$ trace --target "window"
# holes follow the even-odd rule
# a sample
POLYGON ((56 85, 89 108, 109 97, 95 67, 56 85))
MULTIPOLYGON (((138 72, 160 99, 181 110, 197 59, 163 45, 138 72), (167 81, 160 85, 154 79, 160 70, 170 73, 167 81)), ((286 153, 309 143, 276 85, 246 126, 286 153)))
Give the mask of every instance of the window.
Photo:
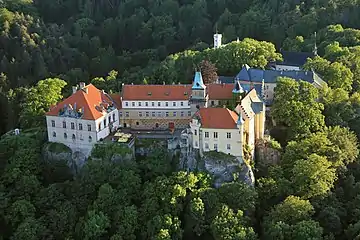
POLYGON ((89 142, 92 142, 92 138, 93 137, 89 136, 89 142))
POLYGON ((165 106, 168 106, 168 102, 165 102, 165 106))
POLYGON ((106 119, 104 119, 103 123, 104 125, 104 129, 107 125, 107 123, 106 119))
POLYGON ((160 112, 158 112, 158 117, 162 117, 162 113, 160 112))
POLYGON ((218 137, 218 132, 214 132, 214 138, 217 139, 218 137))
POLYGON ((231 149, 231 145, 229 144, 227 144, 227 149, 230 150, 231 149))
POLYGON ((111 116, 109 116, 108 118, 109 124, 111 121, 111 116))
POLYGON ((138 102, 138 106, 141 106, 141 102, 138 102))
POLYGON ((169 117, 169 112, 166 112, 166 117, 169 117))
POLYGON ((195 141, 195 147, 198 147, 198 143, 199 142, 195 141))
POLYGON ((214 150, 218 151, 216 150, 218 150, 218 145, 216 144, 214 144, 214 150))
POLYGON ((67 122, 63 121, 63 128, 66 128, 66 123, 67 122))
POLYGON ((191 111, 188 111, 188 116, 191 116, 191 111))
POLYGON ((183 106, 185 104, 182 102, 180 102, 180 105, 183 106))
POLYGON ((176 102, 173 102, 173 106, 176 106, 176 102))
POLYGON ((123 116, 123 114, 120 110, 119 115, 121 119, 123 116))
POLYGON ((184 112, 181 112, 181 117, 184 117, 184 112))
POLYGON ((145 106, 148 107, 148 102, 145 102, 145 106))
POLYGON ((115 114, 114 112, 113 117, 113 121, 115 122, 116 121, 115 114))
POLYGON ((56 136, 56 132, 53 132, 52 136, 55 138, 56 136))
POLYGON ((229 132, 227 132, 227 139, 230 139, 231 137, 231 133, 229 132))
POLYGON ((132 106, 135 107, 135 102, 132 102, 132 106))
POLYGON ((81 123, 79 123, 79 130, 83 130, 83 127, 81 123))
POLYGON ((136 122, 137 127, 139 124, 139 122, 136 122))
POLYGON ((87 125, 88 131, 91 131, 91 125, 89 124, 87 125))
POLYGON ((152 117, 156 117, 156 113, 154 112, 152 112, 152 117))
POLYGON ((72 140, 75 140, 76 139, 75 134, 72 134, 72 140))
POLYGON ((127 117, 129 117, 129 112, 126 112, 125 115, 127 117))
POLYGON ((158 102, 158 106, 160 107, 161 106, 161 102, 158 102))
POLYGON ((269 85, 268 86, 267 84, 266 89, 269 89, 269 85))
POLYGON ((205 138, 209 138, 209 132, 205 132, 205 138))
POLYGON ((173 116, 176 117, 177 113, 175 112, 173 112, 173 116))
POLYGON ((215 104, 215 102, 213 101, 211 101, 211 106, 214 106, 215 104))
POLYGON ((128 107, 129 103, 128 105, 128 102, 125 102, 125 106, 128 107))
POLYGON ((149 117, 149 112, 146 112, 146 117, 149 117))
POLYGON ((156 106, 155 105, 155 102, 152 102, 152 107, 156 106))
POLYGON ((197 134, 197 130, 195 128, 194 133, 195 137, 197 134))
POLYGON ((207 143, 205 143, 205 149, 209 149, 209 144, 207 143))
POLYGON ((139 117, 142 117, 142 112, 140 112, 138 113, 139 117))
POLYGON ((71 129, 75 129, 75 125, 72 121, 71 124, 71 129))
POLYGON ((52 127, 55 127, 55 121, 53 120, 51 120, 51 123, 52 127))
POLYGON ((83 136, 84 135, 80 134, 80 140, 83 141, 84 139, 83 140, 83 136))
POLYGON ((67 133, 64 133, 64 139, 67 139, 67 133))
POLYGON ((100 132, 101 128, 101 121, 98 125, 98 129, 100 132))

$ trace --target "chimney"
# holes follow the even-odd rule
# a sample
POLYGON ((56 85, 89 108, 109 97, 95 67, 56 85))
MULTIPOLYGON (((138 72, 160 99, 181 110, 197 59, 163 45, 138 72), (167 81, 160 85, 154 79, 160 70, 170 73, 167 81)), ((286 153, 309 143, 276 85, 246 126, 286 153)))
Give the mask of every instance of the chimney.
POLYGON ((80 85, 80 89, 83 89, 85 86, 85 82, 80 82, 79 85, 80 85))
POLYGON ((77 86, 72 86, 72 92, 73 94, 76 93, 77 89, 77 86))
POLYGON ((163 85, 165 85, 165 82, 163 82, 163 85))
POLYGON ((89 88, 85 87, 81 89, 86 93, 87 95, 88 93, 88 89, 89 88))

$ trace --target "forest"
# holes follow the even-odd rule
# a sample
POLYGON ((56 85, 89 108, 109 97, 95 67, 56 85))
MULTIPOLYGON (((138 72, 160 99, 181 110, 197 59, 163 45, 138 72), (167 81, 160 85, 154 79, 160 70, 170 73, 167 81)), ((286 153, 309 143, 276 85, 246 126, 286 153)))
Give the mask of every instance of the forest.
POLYGON ((0 135, 14 128, 21 128, 23 134, 16 136, 3 135, 0 140, 0 238, 17 240, 30 239, 109 239, 113 240, 158 239, 210 239, 218 240, 229 239, 252 240, 259 239, 306 240, 347 240, 360 239, 360 172, 358 140, 360 136, 360 29, 360 2, 354 0, 153 0, 0 0, 0 135), (278 125, 269 127, 271 137, 277 141, 276 147, 281 153, 280 161, 266 166, 255 163, 256 184, 254 188, 239 182, 232 182, 215 189, 210 176, 203 172, 187 173, 174 168, 174 164, 162 150, 145 159, 139 158, 132 162, 113 163, 111 157, 117 150, 109 146, 100 160, 89 160, 76 176, 63 163, 55 164, 44 161, 43 148, 47 145, 44 121, 44 114, 50 106, 71 93, 71 87, 82 81, 93 84, 110 92, 120 92, 122 83, 187 83, 191 81, 195 68, 205 60, 212 64, 218 75, 234 76, 245 63, 253 67, 266 68, 268 63, 281 58, 280 50, 310 52, 317 44, 318 56, 308 60, 303 68, 316 71, 328 84, 328 88, 318 89, 305 82, 284 78, 278 80, 270 116, 278 125), (220 49, 211 49, 214 31, 222 32, 225 42, 233 42, 220 49))

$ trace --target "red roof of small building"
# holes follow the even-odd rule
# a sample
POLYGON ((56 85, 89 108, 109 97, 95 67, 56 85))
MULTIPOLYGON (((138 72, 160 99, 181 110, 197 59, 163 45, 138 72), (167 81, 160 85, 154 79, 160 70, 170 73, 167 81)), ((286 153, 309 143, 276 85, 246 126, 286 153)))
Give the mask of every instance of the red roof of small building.
POLYGON ((197 117, 200 117, 201 127, 205 128, 224 129, 235 129, 237 128, 237 124, 238 116, 235 112, 230 110, 226 108, 201 108, 196 114, 197 117))
POLYGON ((234 84, 208 84, 207 86, 208 96, 209 94, 209 99, 214 100, 221 100, 232 99, 232 91, 234 87, 234 84))
POLYGON ((188 100, 191 95, 191 85, 124 85, 122 91, 122 99, 125 100, 170 100, 168 101, 175 100, 188 100))
POLYGON ((90 84, 79 90, 78 90, 70 96, 64 100, 60 102, 55 106, 51 108, 49 112, 46 113, 47 116, 58 116, 60 111, 64 108, 65 105, 69 107, 69 103, 74 109, 76 107, 76 111, 83 108, 83 114, 81 118, 87 120, 95 120, 103 116, 103 112, 98 108, 102 102, 105 105, 113 105, 114 101, 110 97, 109 95, 98 89, 94 85, 90 84), (87 88, 87 93, 86 91, 87 88))

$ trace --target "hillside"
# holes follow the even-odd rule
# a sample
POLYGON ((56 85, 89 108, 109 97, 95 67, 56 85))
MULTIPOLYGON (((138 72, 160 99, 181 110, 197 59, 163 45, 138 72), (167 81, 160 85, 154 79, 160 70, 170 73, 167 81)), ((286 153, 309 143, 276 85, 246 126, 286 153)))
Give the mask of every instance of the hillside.
POLYGON ((251 240, 263 239, 302 240, 347 240, 360 239, 360 165, 359 158, 360 116, 360 1, 353 0, 144 0, 0 0, 0 135, 14 128, 22 128, 20 136, 4 135, 0 138, 0 239, 22 240, 55 239, 89 239, 134 240, 138 239, 175 240, 219 240, 228 239, 251 240), (183 172, 176 168, 178 160, 152 141, 145 142, 153 152, 147 156, 137 156, 134 161, 117 163, 110 160, 119 153, 114 145, 101 147, 95 158, 86 162, 76 174, 66 161, 50 162, 44 153, 44 148, 54 152, 56 156, 70 156, 68 149, 60 145, 48 145, 44 128, 44 113, 54 104, 71 93, 71 87, 83 80, 111 93, 120 91, 122 83, 185 83, 192 80, 194 69, 206 60, 209 68, 217 70, 217 75, 234 76, 245 63, 258 68, 266 68, 268 62, 281 59, 280 50, 312 52, 316 43, 318 56, 308 60, 303 68, 316 71, 327 83, 329 87, 319 90, 307 82, 284 78, 278 79, 267 128, 272 138, 269 142, 262 142, 261 162, 257 158, 253 165, 256 183, 254 188, 235 181, 214 189, 214 180, 205 172, 183 172), (219 49, 211 48, 214 31, 221 32, 227 45, 219 49))

